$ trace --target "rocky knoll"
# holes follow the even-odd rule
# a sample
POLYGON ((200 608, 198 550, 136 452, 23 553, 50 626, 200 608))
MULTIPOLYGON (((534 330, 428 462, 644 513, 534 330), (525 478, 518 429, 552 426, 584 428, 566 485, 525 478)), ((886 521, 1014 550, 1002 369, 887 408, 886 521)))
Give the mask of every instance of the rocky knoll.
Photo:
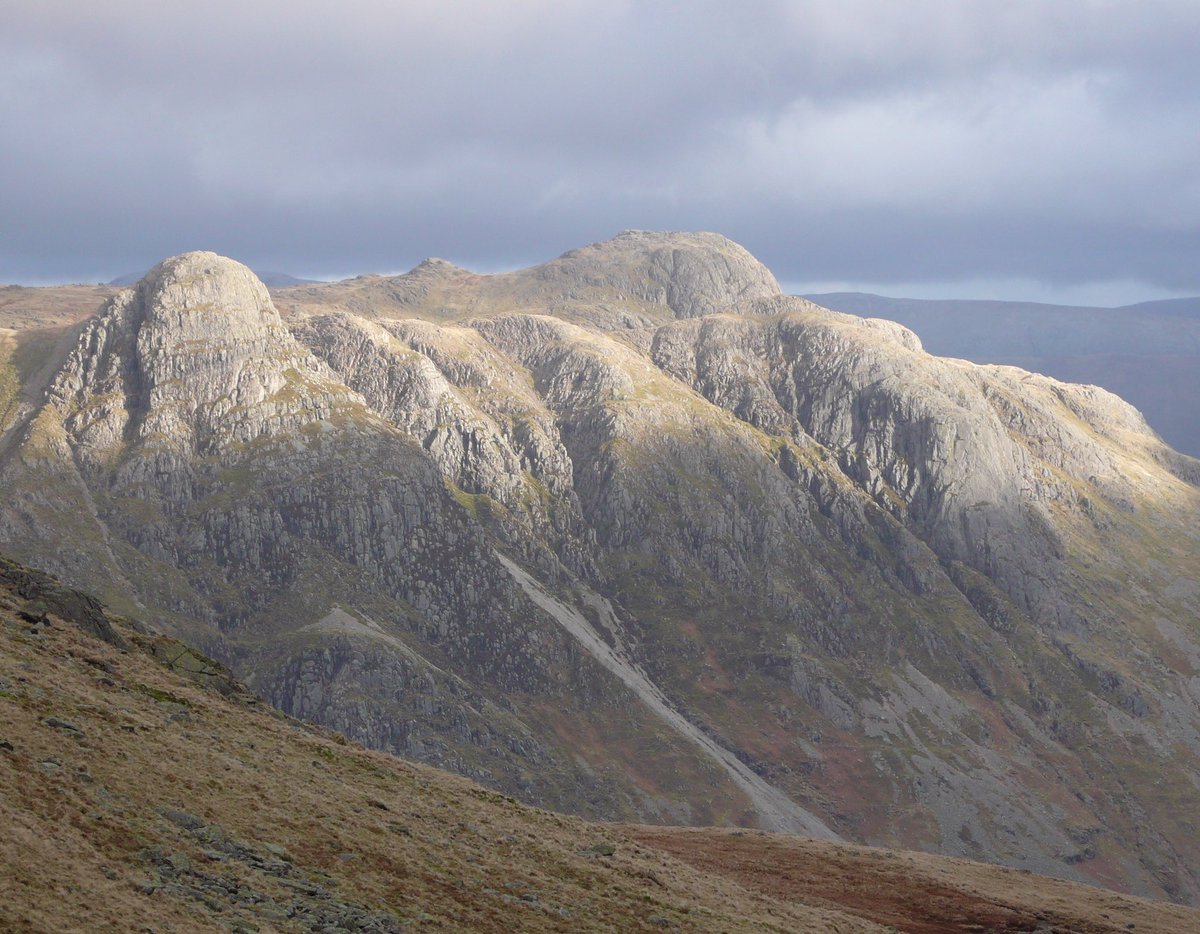
POLYGON ((180 462, 163 464, 166 473, 187 469, 189 457, 215 454, 227 447, 299 431, 304 425, 351 412, 363 403, 319 370, 309 354, 296 344, 278 317, 267 290, 247 268, 210 253, 192 253, 166 261, 150 271, 134 290, 121 292, 87 328, 49 394, 54 407, 69 414, 63 423, 76 450, 90 467, 109 461, 127 441, 180 454, 180 462))
POLYGON ((346 311, 369 317, 422 318, 443 321, 504 311, 549 311, 603 328, 634 328, 674 318, 688 318, 723 310, 737 303, 780 296, 781 290, 772 273, 741 246, 715 233, 667 233, 629 230, 608 241, 570 251, 556 259, 528 269, 482 277, 440 259, 428 259, 403 277, 365 276, 329 285, 279 290, 281 304, 304 313, 346 311))
POLYGON ((33 413, 0 441, 0 543, 26 560, 96 589, 114 606, 201 644, 283 709, 382 748, 451 768, 533 802, 595 816, 761 825, 970 856, 1185 901, 1200 899, 1200 658, 1200 464, 1167 449, 1132 408, 1110 394, 1022 372, 930 357, 907 329, 789 299, 750 254, 717 235, 627 233, 528 270, 485 277, 433 260, 406 274, 280 291, 283 318, 246 268, 207 253, 169 259, 90 322, 33 413))

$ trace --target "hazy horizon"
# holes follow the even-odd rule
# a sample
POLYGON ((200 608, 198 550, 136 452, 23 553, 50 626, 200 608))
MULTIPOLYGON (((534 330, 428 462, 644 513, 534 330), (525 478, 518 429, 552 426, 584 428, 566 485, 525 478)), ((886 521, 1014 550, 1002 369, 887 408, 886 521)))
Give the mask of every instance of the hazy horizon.
MULTIPOLYGON (((1000 301, 1083 307, 1116 308, 1147 302, 1184 298, 1200 297, 1200 287, 1194 292, 1160 289, 1137 282, 1089 283, 1057 289, 1031 280, 1014 280, 994 282, 973 280, 965 282, 909 283, 815 281, 811 282, 779 282, 785 294, 806 296, 836 293, 864 293, 891 299, 985 301, 1000 301)), ((396 276, 411 270, 417 263, 403 268, 364 270, 340 273, 299 271, 287 269, 256 269, 257 274, 284 275, 316 282, 334 282, 362 275, 396 276)), ((151 262, 140 272, 131 270, 91 279, 34 280, 0 282, 0 287, 10 285, 38 288, 72 285, 111 285, 118 279, 141 274, 153 267, 151 262)), ((501 268, 466 267, 477 273, 486 275, 513 271, 524 266, 509 266, 501 268)), ((527 265, 532 265, 554 258, 548 256, 527 265)), ((564 250, 584 244, 574 244, 564 250)))

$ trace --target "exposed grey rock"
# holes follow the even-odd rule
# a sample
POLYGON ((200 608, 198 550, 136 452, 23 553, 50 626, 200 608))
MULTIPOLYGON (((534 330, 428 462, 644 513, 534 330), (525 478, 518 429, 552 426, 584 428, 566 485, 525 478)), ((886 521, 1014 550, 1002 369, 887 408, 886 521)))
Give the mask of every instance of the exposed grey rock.
POLYGON ((81 728, 71 722, 55 717, 47 717, 42 721, 46 726, 52 728, 78 734, 82 732, 81 728))
POLYGON ((580 289, 601 288, 619 298, 631 297, 653 304, 665 305, 679 318, 692 318, 732 308, 742 302, 777 296, 782 293, 773 275, 745 249, 716 233, 688 234, 627 230, 613 239, 568 252, 556 260, 535 268, 531 273, 568 299, 580 289))
POLYGON ((791 312, 768 318, 718 317, 666 326, 657 333, 652 354, 661 367, 752 425, 770 433, 814 439, 838 457, 841 470, 885 507, 893 505, 944 561, 964 561, 998 583, 1033 616, 1071 624, 1079 610, 1064 599, 1056 578, 1065 554, 1064 534, 1050 513, 1054 505, 1081 506, 1076 490, 1064 487, 1060 473, 1086 479, 1117 502, 1129 502, 1137 492, 1108 443, 1131 436, 1147 447, 1158 443, 1136 410, 1097 387, 1072 386, 1007 368, 977 367, 924 355, 911 333, 892 323, 833 314, 799 304, 791 312))
POLYGON ((66 587, 52 577, 34 570, 22 567, 0 556, 0 586, 10 587, 18 596, 31 601, 39 607, 40 618, 44 621, 45 613, 52 613, 61 619, 74 624, 89 634, 119 648, 126 647, 125 641, 116 632, 104 613, 100 604, 90 595, 66 587))
POLYGON ((162 808, 159 813, 172 823, 186 830, 198 830, 206 825, 206 821, 180 809, 170 808, 162 808))

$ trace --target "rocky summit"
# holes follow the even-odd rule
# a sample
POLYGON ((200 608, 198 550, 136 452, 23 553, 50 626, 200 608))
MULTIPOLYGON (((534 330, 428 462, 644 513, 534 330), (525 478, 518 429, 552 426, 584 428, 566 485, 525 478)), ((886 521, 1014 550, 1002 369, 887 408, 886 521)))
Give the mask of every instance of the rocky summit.
POLYGON ((285 713, 337 730, 367 746, 451 770, 527 803, 593 818, 748 827, 969 857, 1191 904, 1200 896, 1200 462, 1170 450, 1131 406, 1105 391, 1006 368, 933 357, 899 324, 841 314, 783 294, 769 270, 720 235, 628 232, 533 268, 485 277, 434 259, 403 275, 267 290, 244 265, 206 252, 170 258, 80 326, 34 338, 15 328, 0 343, 0 550, 97 594, 111 610, 199 647, 285 713))

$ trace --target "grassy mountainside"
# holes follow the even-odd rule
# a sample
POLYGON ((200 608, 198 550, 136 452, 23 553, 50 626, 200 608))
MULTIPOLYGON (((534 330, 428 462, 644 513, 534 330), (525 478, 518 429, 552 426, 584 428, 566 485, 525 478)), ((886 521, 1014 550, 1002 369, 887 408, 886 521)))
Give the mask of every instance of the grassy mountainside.
POLYGON ((892 850, 878 850, 743 831, 686 830, 592 823, 527 807, 460 778, 364 749, 333 733, 284 717, 237 684, 223 668, 180 643, 110 614, 90 598, 33 571, 0 561, 0 929, 50 931, 316 930, 629 931, 904 931, 1036 930, 1177 932, 1200 926, 1200 912, 988 866, 892 850))

